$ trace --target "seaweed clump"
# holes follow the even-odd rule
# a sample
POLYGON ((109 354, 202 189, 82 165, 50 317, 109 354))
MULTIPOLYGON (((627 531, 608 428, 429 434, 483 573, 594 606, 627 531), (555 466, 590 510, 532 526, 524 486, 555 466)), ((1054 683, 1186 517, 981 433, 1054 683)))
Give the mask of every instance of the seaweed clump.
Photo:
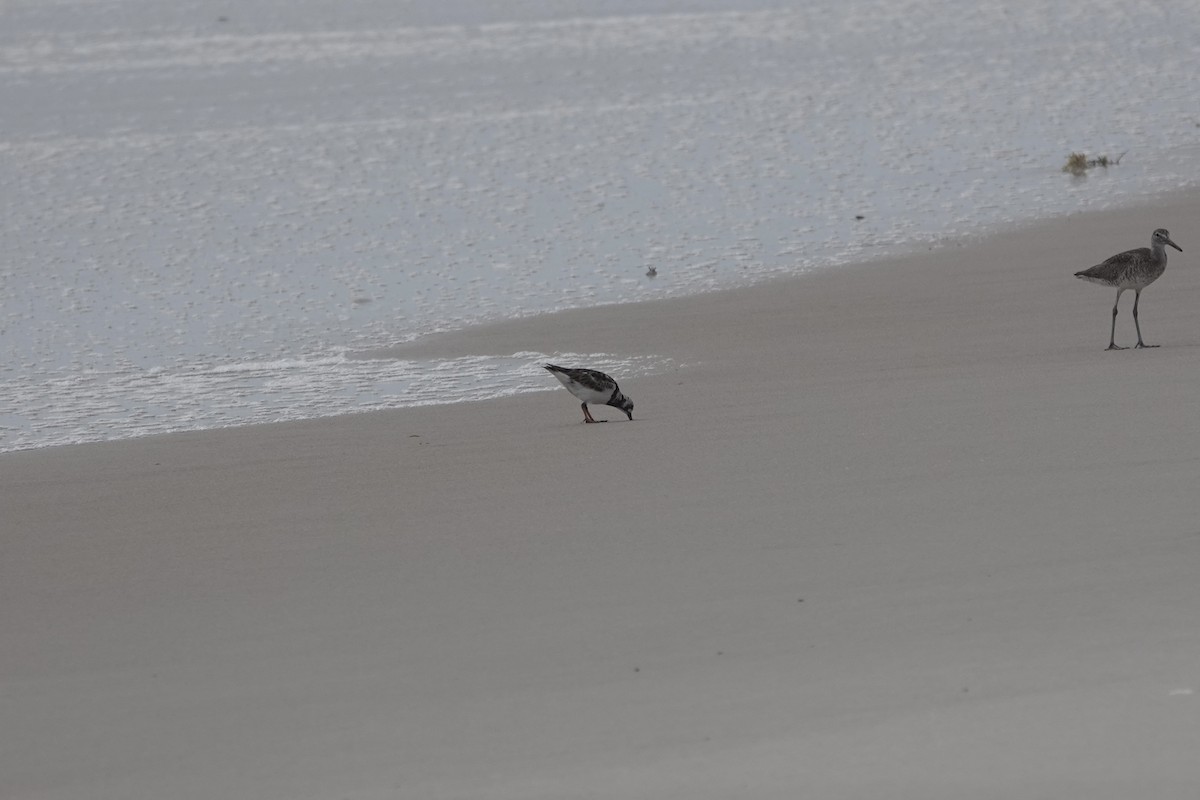
POLYGON ((1097 158, 1088 158, 1085 153, 1072 152, 1067 159, 1066 163, 1061 170, 1077 177, 1085 175, 1088 170, 1097 167, 1106 167, 1118 165, 1125 154, 1125 151, 1114 159, 1104 155, 1097 158))

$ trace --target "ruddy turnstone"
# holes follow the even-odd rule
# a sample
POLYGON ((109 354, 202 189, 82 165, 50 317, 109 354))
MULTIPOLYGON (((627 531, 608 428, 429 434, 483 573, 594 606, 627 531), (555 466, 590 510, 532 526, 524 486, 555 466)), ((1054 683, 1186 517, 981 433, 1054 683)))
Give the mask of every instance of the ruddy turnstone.
POLYGON ((622 410, 632 421, 633 401, 621 392, 617 383, 612 377, 600 371, 583 368, 567 368, 547 363, 544 368, 551 372, 572 394, 583 401, 581 405, 585 423, 599 422, 590 415, 588 403, 609 405, 622 410))
POLYGON ((1112 320, 1108 350, 1128 349, 1115 345, 1115 326, 1120 296, 1127 289, 1135 290, 1135 299, 1132 311, 1138 336, 1136 348, 1157 347, 1157 345, 1147 345, 1143 342, 1138 321, 1138 306, 1141 291, 1164 273, 1167 263, 1166 246, 1170 246, 1182 252, 1181 248, 1171 240, 1169 233, 1165 228, 1153 231, 1151 248, 1139 248, 1120 253, 1091 268, 1075 273, 1075 276, 1084 280, 1117 289, 1117 295, 1112 311, 1112 320))

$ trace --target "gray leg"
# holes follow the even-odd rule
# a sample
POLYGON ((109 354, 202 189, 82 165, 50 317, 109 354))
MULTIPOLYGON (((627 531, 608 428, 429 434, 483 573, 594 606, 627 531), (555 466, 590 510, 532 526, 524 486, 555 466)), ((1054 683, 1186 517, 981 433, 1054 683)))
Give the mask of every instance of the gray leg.
POLYGON ((1119 301, 1124 289, 1118 289, 1116 300, 1112 312, 1112 321, 1110 337, 1110 343, 1107 349, 1110 350, 1122 350, 1127 348, 1115 346, 1115 325, 1118 312, 1119 301))
POLYGON ((1138 342, 1135 348, 1143 348, 1158 347, 1158 345, 1148 345, 1143 342, 1140 330, 1140 325, 1138 321, 1138 302, 1140 299, 1140 290, 1135 291, 1135 302, 1133 308, 1133 315, 1138 336, 1138 342))

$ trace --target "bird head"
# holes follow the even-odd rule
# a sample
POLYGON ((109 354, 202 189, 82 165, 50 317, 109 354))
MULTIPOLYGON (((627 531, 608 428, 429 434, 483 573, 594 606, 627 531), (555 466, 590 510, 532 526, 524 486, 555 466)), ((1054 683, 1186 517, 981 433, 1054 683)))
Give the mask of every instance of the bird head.
POLYGON ((1169 232, 1165 229, 1156 229, 1152 236, 1154 243, 1160 245, 1167 245, 1174 248, 1180 252, 1183 252, 1181 247, 1180 247, 1171 240, 1169 232))

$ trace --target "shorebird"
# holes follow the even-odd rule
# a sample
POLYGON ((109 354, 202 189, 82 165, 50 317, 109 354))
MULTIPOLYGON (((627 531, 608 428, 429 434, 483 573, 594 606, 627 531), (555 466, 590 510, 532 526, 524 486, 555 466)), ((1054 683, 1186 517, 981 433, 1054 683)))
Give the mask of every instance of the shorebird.
POLYGON ((588 409, 588 403, 611 405, 621 410, 632 420, 633 402, 621 392, 615 380, 603 372, 584 368, 567 368, 547 363, 544 368, 551 372, 572 394, 583 401, 581 405, 585 423, 604 422, 595 420, 588 409))
POLYGON ((1150 248, 1139 248, 1120 253, 1091 268, 1075 273, 1078 278, 1117 289, 1117 296, 1112 311, 1112 325, 1108 350, 1120 350, 1128 348, 1115 346, 1115 326, 1121 294, 1128 289, 1135 290, 1135 299, 1132 312, 1138 336, 1136 348, 1158 347, 1143 342, 1138 321, 1138 304, 1142 290, 1161 276, 1167 265, 1166 245, 1171 246, 1182 253, 1182 248, 1172 241, 1167 229, 1156 229, 1152 235, 1150 248))

